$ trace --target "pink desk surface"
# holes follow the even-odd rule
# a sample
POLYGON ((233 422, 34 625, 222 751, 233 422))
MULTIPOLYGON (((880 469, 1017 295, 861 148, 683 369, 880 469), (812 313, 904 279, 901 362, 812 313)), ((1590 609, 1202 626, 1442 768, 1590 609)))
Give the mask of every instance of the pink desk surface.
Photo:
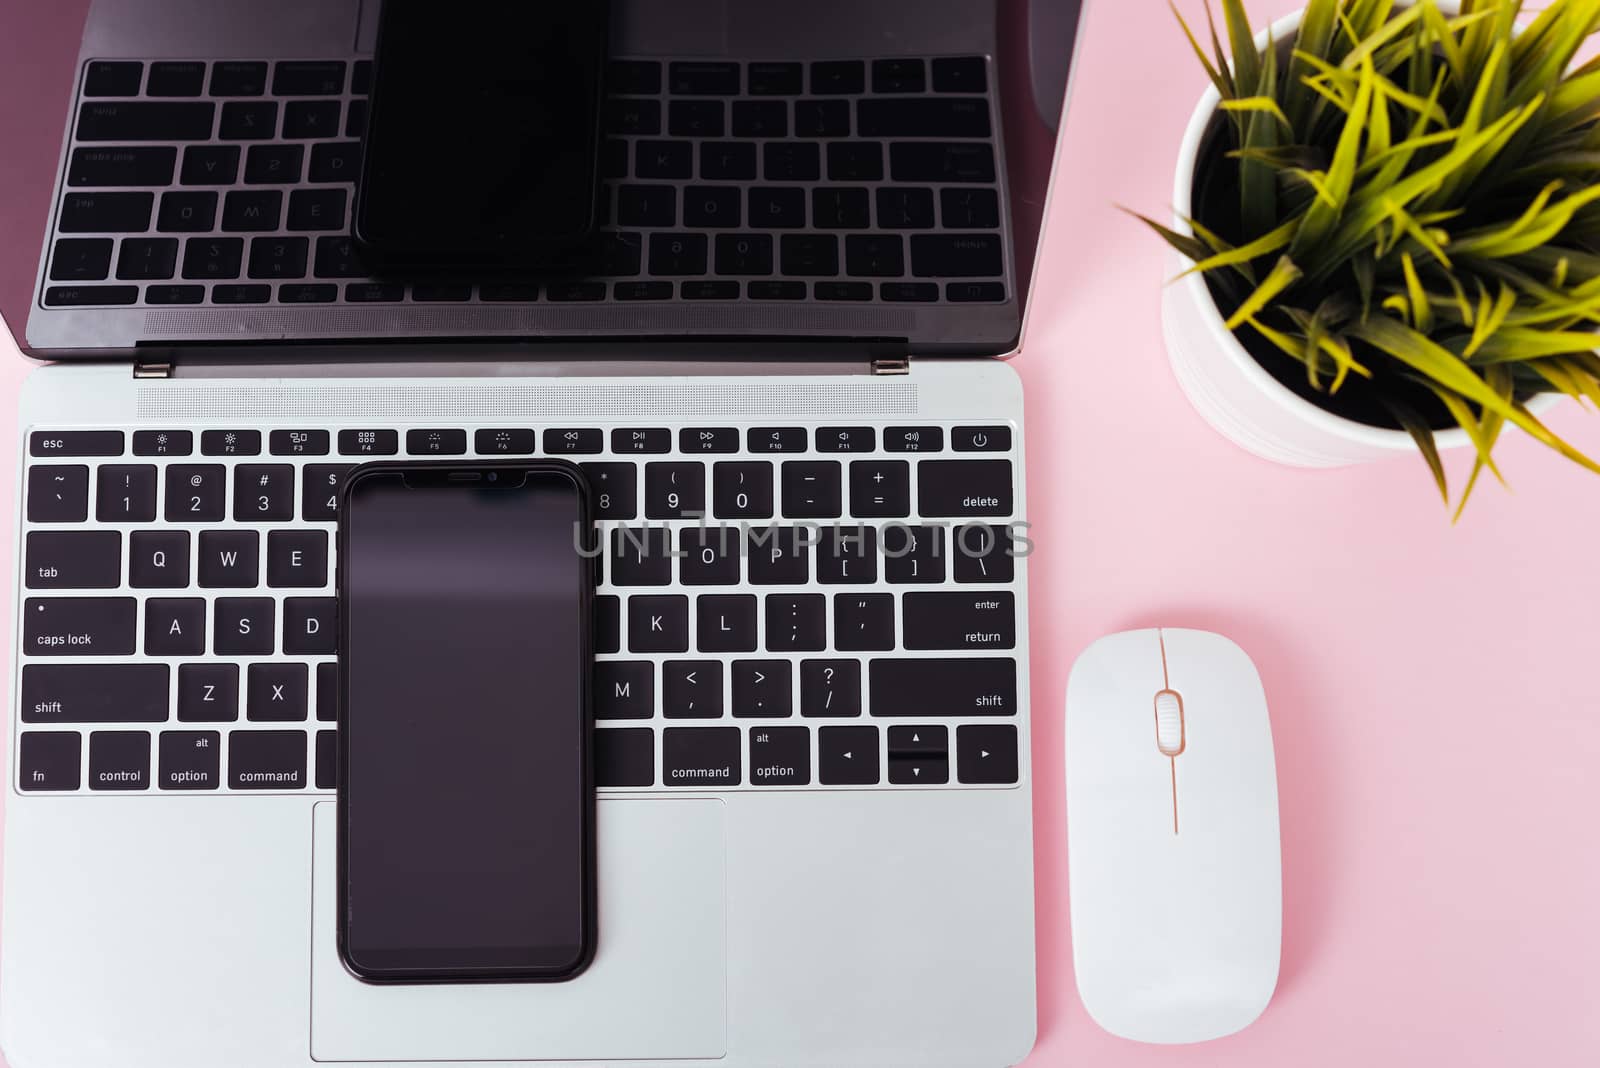
MULTIPOLYGON (((1180 132, 1204 82, 1159 0, 1100 0, 1091 6, 1026 345, 1016 362, 1028 394, 1029 497, 1038 548, 1031 567, 1040 1038, 1028 1066, 1173 1066, 1592 1066, 1600 1062, 1600 854, 1592 817, 1600 807, 1600 557, 1600 482, 1523 439, 1507 439, 1499 455, 1514 494, 1488 485, 1453 529, 1419 460, 1324 472, 1297 471, 1254 459, 1212 432, 1189 407, 1169 373, 1159 328, 1163 251, 1113 205, 1165 210, 1180 132), (1102 633, 1156 625, 1206 627, 1232 636, 1257 660, 1272 708, 1282 809, 1285 915, 1282 980, 1266 1015, 1240 1036, 1197 1047, 1144 1047, 1108 1037, 1087 1018, 1074 990, 1067 904, 1061 705, 1074 656, 1102 633)), ((16 393, 29 363, 0 350, 0 440, 15 441, 16 393)), ((1600 453, 1600 421, 1565 405, 1550 422, 1591 453, 1600 453)), ((1294 0, 1254 0, 1257 19, 1288 12, 1294 0)), ((0 499, 14 499, 14 464, 0 464, 0 499)))

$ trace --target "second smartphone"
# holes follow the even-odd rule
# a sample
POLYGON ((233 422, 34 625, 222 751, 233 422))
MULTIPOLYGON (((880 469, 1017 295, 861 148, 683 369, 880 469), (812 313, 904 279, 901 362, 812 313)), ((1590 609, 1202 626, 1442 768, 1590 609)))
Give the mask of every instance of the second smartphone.
POLYGON ((343 492, 339 531, 340 662, 338 825, 339 949, 347 968, 371 982, 558 981, 582 973, 593 957, 596 939, 594 817, 589 694, 592 562, 584 552, 592 526, 587 483, 574 464, 552 461, 368 464, 351 473, 343 492))

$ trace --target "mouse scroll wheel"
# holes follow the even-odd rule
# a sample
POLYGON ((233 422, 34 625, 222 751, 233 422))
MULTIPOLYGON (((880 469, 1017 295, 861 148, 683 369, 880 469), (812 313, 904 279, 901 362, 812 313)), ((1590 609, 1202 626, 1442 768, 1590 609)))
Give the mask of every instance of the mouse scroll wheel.
POLYGON ((1155 715, 1158 747, 1163 754, 1172 757, 1180 754, 1186 746, 1184 715, 1181 695, 1171 689, 1158 692, 1155 698, 1155 715))

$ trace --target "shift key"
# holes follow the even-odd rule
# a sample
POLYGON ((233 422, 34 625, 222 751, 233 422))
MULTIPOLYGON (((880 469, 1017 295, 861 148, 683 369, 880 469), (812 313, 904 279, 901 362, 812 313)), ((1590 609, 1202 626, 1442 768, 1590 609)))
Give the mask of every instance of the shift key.
POLYGON ((871 714, 878 717, 1007 716, 1018 713, 1016 663, 1010 658, 932 658, 928 659, 873 659, 869 666, 871 714))
POLYGON ((24 654, 38 656, 122 656, 134 653, 136 645, 136 600, 131 597, 76 597, 72 598, 29 598, 24 607, 24 654))
POLYGON ((925 517, 1005 517, 1013 512, 1012 466, 1009 460, 921 460, 918 465, 918 493, 920 514, 925 517))
POLYGON ((140 663, 106 664, 35 663, 23 666, 21 681, 21 719, 27 723, 128 723, 161 722, 168 718, 169 692, 169 669, 166 664, 140 663))

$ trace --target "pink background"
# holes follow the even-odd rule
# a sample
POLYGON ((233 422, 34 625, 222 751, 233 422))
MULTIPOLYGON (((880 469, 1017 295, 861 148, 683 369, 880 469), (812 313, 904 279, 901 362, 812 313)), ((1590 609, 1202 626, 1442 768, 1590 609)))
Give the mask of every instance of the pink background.
MULTIPOLYGON (((1600 856, 1592 818, 1600 804, 1593 768, 1600 764, 1600 555, 1600 481, 1522 438, 1508 438, 1498 454, 1515 494, 1487 485, 1454 528, 1418 459, 1322 473, 1293 470, 1252 458, 1217 435, 1187 406, 1168 369, 1159 328, 1163 251, 1113 205, 1166 211, 1177 143, 1204 80, 1159 0, 1099 0, 1091 5, 1027 342, 1017 362, 1028 393, 1030 504, 1039 549, 1031 562, 1040 1029, 1030 1066, 1350 1065, 1571 1066, 1600 1064, 1600 856), (1068 915, 1061 712, 1068 669, 1078 652, 1102 633, 1155 625, 1206 627, 1232 636, 1257 660, 1272 707, 1282 808, 1285 925, 1281 985, 1265 1016, 1239 1036, 1198 1047, 1143 1047, 1106 1036, 1085 1015, 1073 986, 1068 915)), ((0 440, 15 440, 15 393, 31 365, 0 340, 0 440)), ((1549 421, 1591 454, 1600 454, 1600 421, 1564 404, 1549 421)), ((1293 10, 1293 0, 1254 0, 1258 21, 1293 10)), ((14 499, 15 466, 0 463, 0 499, 14 499)))

